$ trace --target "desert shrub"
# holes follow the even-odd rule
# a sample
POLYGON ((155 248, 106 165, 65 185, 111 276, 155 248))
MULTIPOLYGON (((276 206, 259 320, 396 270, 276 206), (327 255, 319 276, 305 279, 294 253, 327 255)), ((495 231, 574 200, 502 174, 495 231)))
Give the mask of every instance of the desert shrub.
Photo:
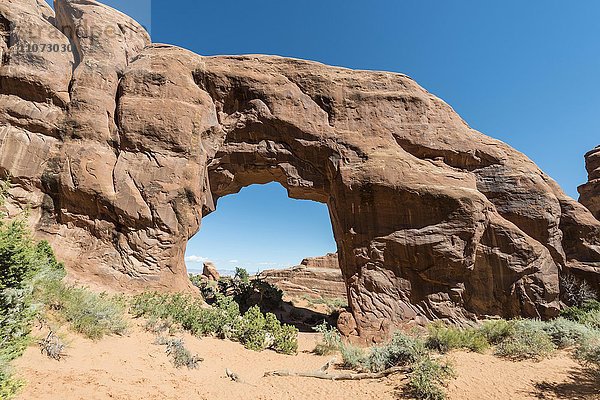
POLYGON ((544 329, 544 322, 535 320, 517 320, 513 322, 513 333, 497 345, 495 353, 500 356, 514 360, 535 359, 537 360, 545 358, 552 354, 556 348, 550 336, 544 329))
POLYGON ((500 343, 512 335, 514 331, 514 325, 512 321, 508 321, 503 319, 497 320, 490 320, 483 322, 480 328, 480 331, 485 337, 490 344, 498 344, 500 343))
POLYGON ((237 339, 246 347, 252 350, 261 351, 269 346, 266 328, 265 329, 266 319, 258 307, 251 307, 240 320, 236 328, 237 332, 237 339))
POLYGON ((398 331, 393 336, 390 342, 381 346, 375 346, 371 348, 369 353, 364 362, 367 369, 374 372, 382 371, 393 366, 401 366, 414 364, 428 354, 423 339, 412 337, 398 331))
MULTIPOLYGON (((13 378, 10 371, 10 361, 20 356, 30 342, 29 332, 32 322, 38 311, 38 307, 33 302, 32 293, 38 276, 57 269, 62 269, 62 265, 56 261, 51 249, 47 242, 36 243, 32 238, 26 226, 25 219, 18 217, 9 221, 4 213, 0 211, 0 398, 4 400, 11 398, 18 390, 22 386, 22 382, 13 378)), ((4 204, 4 197, 8 188, 7 182, 0 182, 0 207, 4 204)))
POLYGON ((342 355, 343 363, 345 367, 373 372, 379 372, 392 367, 410 365, 427 356, 428 352, 425 343, 422 339, 410 336, 398 331, 392 337, 390 341, 382 345, 372 347, 366 350, 354 345, 340 341, 339 348, 342 355))
POLYGON ((212 304, 216 300, 216 296, 219 292, 219 286, 217 281, 207 279, 201 275, 195 274, 189 274, 189 278, 193 285, 199 288, 203 298, 207 303, 212 304))
POLYGON ((564 302, 569 306, 578 307, 589 301, 598 299, 598 292, 586 281, 571 274, 563 274, 560 279, 561 292, 564 302))
POLYGON ((101 339, 104 335, 125 333, 127 325, 124 315, 126 310, 119 298, 112 297, 104 293, 98 294, 87 289, 71 286, 62 281, 58 275, 42 280, 36 289, 35 296, 36 300, 44 304, 47 310, 67 322, 73 330, 91 339, 101 339))
POLYGON ((593 330, 582 324, 562 317, 560 317, 553 320, 548 321, 543 324, 543 329, 550 337, 553 343, 559 348, 566 348, 581 343, 586 340, 586 338, 593 335, 593 330))
POLYGON ((213 307, 209 307, 199 298, 186 294, 172 294, 144 293, 134 297, 131 306, 131 313, 137 317, 142 316, 161 319, 170 319, 192 334, 202 336, 211 335, 239 341, 247 348, 259 351, 268 348, 287 354, 294 354, 297 350, 297 329, 287 325, 282 325, 272 313, 263 314, 258 306, 251 307, 247 312, 241 315, 239 305, 230 297, 218 294, 213 307))
POLYGON ((581 318, 579 319, 579 323, 584 325, 591 329, 598 330, 600 330, 600 310, 594 310, 589 312, 581 318))
MULTIPOLYGON (((456 376, 450 364, 434 360, 431 356, 424 340, 419 337, 414 337, 399 331, 394 333, 391 340, 385 344, 365 349, 343 342, 339 337, 334 336, 329 342, 331 346, 337 343, 343 359, 343 366, 360 371, 379 372, 397 366, 407 366, 411 368, 408 374, 409 381, 406 387, 407 394, 418 399, 427 399, 438 400, 446 398, 445 387, 450 379, 456 376)), ((317 330, 325 334, 331 332, 326 325, 320 325, 317 330)))
POLYGON ((64 350, 66 346, 56 334, 51 330, 45 338, 39 342, 40 349, 42 354, 52 359, 59 361, 65 356, 64 350))
POLYGON ((298 350, 298 343, 297 339, 298 335, 298 329, 290 325, 285 324, 281 324, 274 314, 270 313, 266 313, 266 328, 272 337, 272 343, 271 348, 278 353, 287 354, 296 354, 298 350))
POLYGON ((357 370, 364 370, 367 357, 365 350, 357 346, 353 345, 349 343, 342 343, 340 347, 340 351, 342 358, 342 362, 343 366, 347 368, 351 368, 357 370))
POLYGON ((587 300, 576 306, 569 307, 561 311, 561 316, 570 320, 577 321, 586 318, 587 314, 592 313, 590 312, 600 311, 600 301, 594 300, 587 300))
POLYGON ((426 342, 427 347, 438 351, 444 353, 454 349, 464 348, 477 352, 481 352, 490 346, 485 334, 481 330, 472 328, 461 328, 447 325, 440 321, 428 325, 428 336, 426 342))
POLYGON ((580 344, 576 350, 575 354, 577 358, 585 363, 594 367, 600 369, 600 333, 596 332, 594 334, 586 337, 580 344))
POLYGON ((238 321, 236 328, 237 333, 236 338, 248 349, 259 351, 269 348, 285 354, 295 354, 297 351, 297 336, 298 332, 296 328, 288 325, 282 325, 272 313, 263 314, 258 306, 252 306, 238 321))
POLYGON ((338 330, 334 328, 329 326, 324 320, 322 323, 314 327, 313 326, 313 330, 323 335, 322 341, 318 343, 313 351, 315 354, 322 355, 327 355, 335 352, 339 350, 342 343, 341 335, 339 334, 338 330))
POLYGON ((169 320, 181 325, 183 329, 187 330, 194 334, 201 335, 209 334, 214 332, 219 321, 215 313, 215 318, 209 319, 205 312, 205 306, 203 300, 188 294, 164 294, 153 292, 146 292, 134 297, 129 311, 136 317, 144 316, 158 318, 164 320, 169 320))
POLYGON ((189 273, 188 276, 192 284, 197 287, 200 288, 204 285, 207 280, 200 274, 195 274, 189 273))
POLYGON ((455 378, 456 375, 450 364, 445 363, 441 363, 429 357, 424 357, 417 362, 409 376, 409 381, 407 385, 407 390, 415 399, 432 400, 442 400, 446 398, 445 388, 449 380, 455 378))
POLYGON ((10 371, 10 367, 7 363, 0 360, 0 399, 6 400, 10 399, 17 394, 19 390, 24 384, 24 382, 20 380, 14 378, 10 371))
POLYGON ((183 339, 177 339, 171 338, 167 339, 163 338, 158 338, 155 344, 166 345, 166 353, 169 357, 176 368, 186 367, 189 369, 193 369, 197 368, 198 363, 204 360, 197 355, 193 355, 185 346, 183 339))

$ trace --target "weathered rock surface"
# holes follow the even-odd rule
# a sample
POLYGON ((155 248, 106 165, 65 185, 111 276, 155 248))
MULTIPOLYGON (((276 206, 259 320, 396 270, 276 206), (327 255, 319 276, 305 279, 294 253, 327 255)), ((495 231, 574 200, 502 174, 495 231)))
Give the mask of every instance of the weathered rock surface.
POLYGON ((284 269, 275 269, 262 271, 259 275, 260 278, 278 287, 286 294, 290 296, 298 296, 307 295, 315 297, 332 298, 346 298, 346 288, 344 279, 341 272, 336 253, 331 253, 324 256, 303 259, 300 265, 284 269))
POLYGON ((301 261, 300 265, 309 268, 316 268, 329 269, 340 270, 339 262, 337 253, 329 253, 323 256, 314 257, 310 257, 306 258, 301 261))
POLYGON ((173 46, 152 44, 143 29, 128 17, 92 0, 56 0, 56 15, 40 0, 0 0, 0 43, 3 55, 0 67, 0 175, 9 176, 13 184, 9 205, 13 213, 27 205, 37 237, 48 239, 76 279, 128 290, 190 288, 183 257, 187 240, 199 230, 201 217, 215 210, 218 199, 252 183, 280 182, 293 198, 314 200, 328 204, 351 312, 347 325, 364 337, 385 335, 395 324, 415 316, 456 320, 486 315, 548 317, 558 314, 560 296, 559 275, 572 272, 598 286, 600 273, 600 222, 583 206, 565 195, 556 183, 523 154, 470 128, 448 105, 402 74, 348 70, 306 61, 264 56, 203 57, 173 46), (73 52, 22 52, 19 43, 73 44, 73 52), (76 35, 86 26, 95 26, 94 33, 76 35), (65 27, 69 38, 55 27, 65 27))
POLYGON ((202 275, 208 279, 210 281, 219 281, 220 277, 220 275, 214 263, 210 262, 204 262, 202 275))
POLYGON ((588 174, 588 182, 578 188, 580 195, 580 202, 584 205, 594 214, 597 219, 600 219, 600 145, 585 155, 586 167, 588 174))

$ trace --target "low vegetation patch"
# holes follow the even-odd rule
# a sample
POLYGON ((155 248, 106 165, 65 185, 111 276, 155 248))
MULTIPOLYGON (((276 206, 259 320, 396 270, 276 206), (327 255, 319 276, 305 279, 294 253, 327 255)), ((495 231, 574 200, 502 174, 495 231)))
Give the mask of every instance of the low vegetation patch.
POLYGON ((490 346, 489 342, 485 335, 480 329, 474 328, 463 328, 447 325, 440 321, 433 323, 428 326, 428 335, 426 341, 426 346, 431 349, 444 353, 454 349, 466 349, 477 352, 482 352, 490 346))
POLYGON ((577 349, 575 354, 577 358, 593 368, 600 370, 600 333, 586 338, 577 349))
POLYGON ((183 339, 169 338, 158 337, 156 343, 157 345, 166 345, 166 353, 169 357, 171 361, 176 368, 186 367, 189 369, 195 369, 199 365, 197 364, 205 360, 197 355, 193 355, 185 346, 183 339))
POLYGON ((450 364, 446 363, 441 363, 428 356, 419 360, 415 365, 412 372, 409 377, 409 381, 406 387, 408 394, 418 399, 429 400, 442 400, 446 398, 445 388, 449 380, 456 378, 456 374, 450 364))
POLYGON ((313 330, 323 335, 322 341, 318 343, 313 351, 316 355, 328 355, 338 351, 342 345, 342 341, 341 337, 339 333, 336 328, 330 327, 324 320, 322 323, 314 327, 313 330))
POLYGON ((127 331, 127 323, 125 319, 125 300, 102 293, 100 294, 92 292, 87 289, 71 286, 65 283, 60 275, 46 277, 39 282, 34 293, 35 299, 43 304, 46 312, 61 321, 67 322, 72 329, 86 337, 94 340, 101 339, 104 335, 116 334, 121 335, 127 331))
MULTIPOLYGON (((23 383, 12 377, 9 363, 21 354, 32 341, 30 334, 32 324, 35 318, 43 319, 49 313, 69 323, 73 329, 89 337, 98 338, 107 333, 122 333, 126 327, 123 316, 124 310, 120 302, 114 300, 105 295, 94 294, 84 289, 67 286, 63 281, 65 273, 63 264, 57 261, 49 244, 45 241, 37 242, 32 238, 25 221, 26 213, 11 219, 0 211, 0 399, 5 400, 10 399, 23 383)), ((64 355, 64 344, 53 334, 40 341, 41 352, 57 360, 64 355)), ((0 206, 3 205, 4 195, 9 187, 4 183, 0 183, 0 206)))
POLYGON ((391 368, 404 366, 409 367, 409 382, 406 387, 407 394, 417 399, 440 400, 446 398, 445 387, 450 379, 455 375, 451 366, 443 361, 434 359, 422 338, 410 336, 401 332, 396 332, 388 343, 366 349, 344 342, 337 331, 324 323, 314 328, 323 335, 323 341, 317 345, 314 351, 318 354, 327 354, 337 350, 341 353, 344 366, 360 372, 368 372, 375 373, 385 371, 391 368))
POLYGON ((294 327, 280 323, 274 314, 261 312, 259 306, 253 306, 242 314, 238 304, 233 298, 218 294, 212 307, 208 306, 199 298, 186 294, 172 294, 144 293, 133 298, 131 309, 133 315, 172 321, 191 333, 200 336, 212 335, 238 341, 248 349, 257 350, 271 349, 284 354, 295 354, 297 350, 297 338, 298 330, 294 327))
POLYGON ((519 360, 531 359, 538 360, 546 358, 552 354, 556 348, 555 344, 552 342, 552 338, 544 329, 542 321, 528 320, 518 320, 513 323, 512 333, 497 345, 495 352, 499 356, 518 361, 519 360))
POLYGON ((482 352, 491 347, 496 355, 516 361, 528 359, 538 360, 551 356, 556 349, 573 348, 575 357, 590 367, 600 370, 600 332, 597 321, 600 305, 597 301, 587 300, 580 305, 566 309, 559 318, 547 321, 526 319, 506 320, 501 319, 485 321, 478 326, 463 328, 436 322, 429 325, 427 334, 421 337, 396 332, 390 341, 386 344, 365 349, 346 343, 335 328, 328 327, 325 323, 313 328, 324 336, 313 352, 319 354, 328 354, 339 351, 342 357, 344 366, 360 372, 380 372, 396 366, 408 366, 410 371, 408 375, 409 381, 405 388, 408 395, 421 399, 445 399, 444 385, 455 375, 452 368, 440 358, 431 355, 431 350, 442 354, 454 349, 466 349, 471 351, 482 352))
POLYGON ((48 334, 43 340, 39 341, 40 350, 42 354, 52 359, 59 361, 65 356, 65 351, 66 346, 58 336, 51 329, 48 334))

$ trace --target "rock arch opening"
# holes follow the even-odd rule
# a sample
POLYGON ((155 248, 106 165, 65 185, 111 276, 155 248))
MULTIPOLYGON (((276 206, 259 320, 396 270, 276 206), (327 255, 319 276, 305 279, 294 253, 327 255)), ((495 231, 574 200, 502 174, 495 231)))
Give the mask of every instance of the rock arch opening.
POLYGON ((199 232, 188 241, 186 251, 186 262, 189 272, 201 272, 204 261, 210 261, 215 264, 220 273, 232 274, 237 266, 244 268, 252 274, 269 269, 279 269, 300 264, 301 260, 307 257, 319 256, 337 251, 331 226, 329 213, 326 205, 312 201, 300 201, 289 198, 285 190, 279 183, 272 182, 264 184, 255 184, 242 188, 239 193, 228 195, 220 199, 215 211, 203 217, 199 232))

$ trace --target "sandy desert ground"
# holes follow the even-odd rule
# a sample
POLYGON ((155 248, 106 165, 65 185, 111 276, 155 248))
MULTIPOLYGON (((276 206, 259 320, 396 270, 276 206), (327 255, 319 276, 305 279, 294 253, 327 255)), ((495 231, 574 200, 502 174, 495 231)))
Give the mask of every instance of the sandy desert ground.
MULTIPOLYGON (((350 381, 330 381, 308 378, 286 377, 262 377, 266 371, 285 369, 297 371, 314 371, 330 360, 332 356, 318 356, 310 353, 319 339, 317 334, 301 333, 299 340, 299 355, 287 356, 270 351, 256 352, 247 350, 238 343, 214 338, 198 338, 185 334, 180 335, 190 350, 205 359, 196 369, 175 368, 168 359, 163 346, 153 344, 156 336, 141 329, 141 321, 133 321, 128 335, 108 337, 96 342, 68 333, 62 334, 68 345, 68 356, 59 362, 42 355, 36 345, 32 345, 21 359, 16 361, 16 372, 27 379, 27 385, 19 395, 18 400, 50 399, 73 400, 136 399, 262 399, 329 399, 375 399, 382 400, 403 398, 402 389, 405 380, 402 374, 378 380, 350 381), (234 382, 225 375, 226 368, 236 372, 243 382, 234 382)), ((540 362, 513 362, 500 359, 489 354, 455 352, 450 354, 459 377, 451 383, 447 391, 451 399, 600 399, 600 387, 594 377, 585 375, 579 365, 564 353, 540 362)))

